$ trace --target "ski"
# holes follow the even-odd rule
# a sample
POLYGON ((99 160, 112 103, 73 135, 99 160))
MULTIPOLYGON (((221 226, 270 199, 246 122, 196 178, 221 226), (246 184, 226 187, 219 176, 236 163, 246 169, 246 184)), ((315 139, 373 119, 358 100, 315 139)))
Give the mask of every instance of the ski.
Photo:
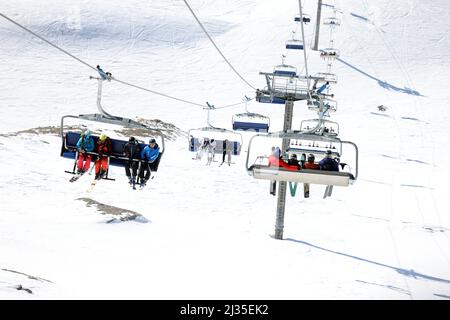
POLYGON ((310 192, 310 185, 309 183, 305 183, 303 184, 304 190, 304 198, 309 198, 310 192))
POLYGON ((88 193, 92 192, 92 191, 100 179, 96 179, 92 181, 92 182, 86 191, 88 193))
POLYGON ((68 181, 72 183, 76 181, 80 178, 82 177, 85 172, 80 173, 76 174, 68 181))

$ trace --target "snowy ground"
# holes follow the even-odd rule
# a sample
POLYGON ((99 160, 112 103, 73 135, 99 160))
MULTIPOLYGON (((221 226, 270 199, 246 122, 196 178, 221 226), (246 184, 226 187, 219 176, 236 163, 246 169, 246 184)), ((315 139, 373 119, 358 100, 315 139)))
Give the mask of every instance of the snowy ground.
MULTIPOLYGON (((245 154, 233 158, 233 166, 206 165, 191 160, 185 135, 169 142, 157 176, 145 190, 134 191, 129 188, 122 168, 111 168, 115 182, 101 181, 90 194, 85 191, 93 177, 85 176, 72 185, 68 181, 72 162, 59 157, 60 138, 52 134, 13 133, 37 127, 58 126, 62 115, 95 112, 96 82, 88 80, 91 70, 20 30, 7 20, 0 19, 0 129, 0 190, 0 298, 5 299, 329 299, 450 299, 450 215, 446 192, 449 179, 449 93, 445 86, 450 80, 449 2, 442 0, 426 3, 416 0, 370 1, 331 1, 323 8, 324 17, 332 14, 331 5, 341 8, 342 25, 334 34, 342 58, 332 66, 340 81, 332 88, 340 105, 331 119, 340 123, 341 138, 357 143, 360 150, 360 174, 355 186, 335 189, 331 199, 322 200, 323 186, 312 186, 310 199, 288 197, 283 241, 273 240, 276 198, 268 194, 268 182, 254 180, 245 172, 245 154), (98 210, 103 205, 140 213, 139 219, 121 222, 98 210), (379 112, 377 105, 388 106, 387 112, 379 112)), ((61 1, 50 7, 42 1, 3 1, 0 11, 94 65, 99 64, 118 78, 198 103, 211 102, 218 106, 239 102, 246 95, 254 97, 254 92, 236 76, 211 45, 181 0, 127 1, 61 1)), ((217 1, 191 0, 191 5, 233 66, 254 86, 262 89, 265 80, 257 72, 268 71, 281 62, 285 40, 290 39, 299 2, 291 0, 282 2, 241 0, 217 1)), ((200 108, 110 82, 104 86, 104 105, 109 113, 133 118, 160 119, 185 131, 205 125, 206 113, 200 108)), ((270 115, 273 130, 281 130, 283 106, 251 103, 249 110, 270 115)), ((230 129, 232 114, 244 111, 242 105, 213 112, 212 123, 230 129)), ((301 120, 315 117, 303 103, 295 103, 293 126, 298 129, 301 120)), ((315 52, 308 51, 310 73, 327 69, 315 52)), ((303 69, 302 54, 288 52, 286 62, 303 69)), ((304 10, 313 16, 316 1, 304 1, 304 10)), ((328 31, 322 26, 321 48, 328 45, 328 31)), ((306 27, 307 41, 311 40, 314 21, 306 27)))

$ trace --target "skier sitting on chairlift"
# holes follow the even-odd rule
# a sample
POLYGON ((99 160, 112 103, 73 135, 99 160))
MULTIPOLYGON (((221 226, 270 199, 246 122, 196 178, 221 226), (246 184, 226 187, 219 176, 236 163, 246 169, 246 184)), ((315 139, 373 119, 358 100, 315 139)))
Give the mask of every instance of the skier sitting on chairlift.
POLYGON ((132 160, 135 159, 139 159, 140 157, 140 149, 139 145, 137 141, 134 137, 130 137, 129 142, 124 145, 123 151, 123 155, 128 158, 128 159, 125 164, 125 172, 130 184, 133 184, 133 187, 136 181, 138 165, 138 161, 132 160))
POLYGON ((338 160, 332 158, 331 154, 332 154, 331 150, 327 150, 326 153, 326 155, 319 163, 320 170, 331 171, 339 171, 339 164, 338 160))
POLYGON ((294 165, 290 165, 283 160, 281 155, 281 151, 279 147, 274 147, 272 153, 269 157, 269 166, 281 167, 291 171, 295 171, 299 170, 298 166, 294 165))
POLYGON ((109 156, 111 155, 112 151, 112 144, 110 138, 106 136, 103 132, 100 136, 98 142, 97 140, 97 145, 96 150, 98 154, 98 159, 95 164, 95 172, 96 174, 95 179, 99 179, 104 178, 105 175, 108 169, 108 164, 109 156))
POLYGON ((296 154, 292 154, 290 159, 288 160, 288 164, 291 166, 296 166, 298 170, 300 170, 302 166, 301 165, 297 158, 297 155, 296 154))
POLYGON ((208 163, 211 163, 211 161, 214 161, 215 155, 215 151, 217 144, 215 140, 213 139, 211 139, 208 146, 207 147, 208 163))
POLYGON ((315 162, 315 158, 314 154, 309 154, 307 160, 304 165, 304 169, 317 170, 321 169, 320 168, 319 164, 316 164, 315 162))
POLYGON ((89 169, 92 157, 88 152, 94 151, 95 144, 91 134, 90 130, 86 130, 81 134, 76 146, 78 151, 77 168, 77 174, 83 174, 89 169))
POLYGON ((139 174, 140 182, 141 187, 145 186, 146 182, 148 181, 150 177, 151 171, 156 171, 154 164, 159 155, 160 151, 159 147, 155 139, 149 139, 149 144, 143 149, 141 153, 141 157, 144 161, 142 162, 139 174))

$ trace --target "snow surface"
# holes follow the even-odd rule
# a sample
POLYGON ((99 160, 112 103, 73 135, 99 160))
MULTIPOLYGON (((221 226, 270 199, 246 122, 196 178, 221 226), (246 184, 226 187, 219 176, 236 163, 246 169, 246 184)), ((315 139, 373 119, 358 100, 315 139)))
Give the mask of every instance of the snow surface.
MULTIPOLYGON (((60 138, 55 135, 18 132, 38 127, 58 126, 62 115, 95 112, 96 82, 88 79, 93 71, 0 18, 0 129, 0 192, 0 298, 5 299, 450 299, 450 212, 447 198, 450 175, 449 121, 450 41, 450 3, 446 0, 427 2, 416 0, 335 1, 325 4, 322 17, 331 16, 333 5, 341 9, 342 26, 333 33, 342 57, 332 66, 340 81, 332 89, 340 105, 330 119, 339 122, 341 139, 354 141, 360 149, 360 175, 356 184, 348 188, 336 187, 331 198, 322 200, 323 186, 311 186, 311 198, 288 196, 283 241, 273 240, 277 198, 270 195, 268 181, 253 180, 245 171, 245 151, 232 166, 210 166, 191 160, 185 133, 167 144, 158 175, 145 190, 131 191, 121 168, 110 168, 116 182, 100 181, 91 194, 85 192, 93 176, 85 176, 72 185, 68 181, 73 162, 59 157, 60 138), (142 217, 128 221, 112 220, 113 214, 102 214, 98 203, 139 213, 142 217), (386 112, 378 111, 379 104, 387 106, 386 112)), ((218 106, 239 102, 246 95, 254 97, 254 91, 236 76, 211 45, 181 0, 90 1, 86 0, 52 2, 3 0, 0 11, 93 65, 99 64, 120 79, 202 104, 208 101, 218 106)), ((287 54, 286 62, 303 71, 303 55, 284 50, 284 42, 290 39, 299 2, 260 0, 190 0, 191 5, 229 61, 254 87, 264 88, 264 77, 257 74, 281 63, 281 54, 287 54)), ((132 118, 158 119, 175 125, 185 132, 206 125, 203 109, 110 82, 104 85, 104 106, 109 113, 132 118)), ((281 130, 283 106, 251 102, 248 109, 271 116, 272 131, 281 130)), ((243 105, 212 112, 212 122, 217 126, 231 128, 231 115, 243 112, 243 105)), ((298 129, 301 120, 315 117, 302 101, 295 104, 293 127, 298 129)), ((304 1, 304 10, 314 19, 305 29, 308 44, 312 40, 316 1, 304 1)), ((327 68, 316 52, 308 51, 310 73, 323 72, 327 68)), ((328 30, 322 25, 321 47, 328 47, 328 30)), ((244 152, 250 135, 245 134, 244 152)))

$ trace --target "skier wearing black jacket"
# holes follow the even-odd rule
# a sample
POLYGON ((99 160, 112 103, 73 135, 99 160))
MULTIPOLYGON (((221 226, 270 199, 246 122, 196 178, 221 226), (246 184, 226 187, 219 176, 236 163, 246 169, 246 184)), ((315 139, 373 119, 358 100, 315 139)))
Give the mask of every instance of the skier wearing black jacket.
POLYGON ((134 137, 130 137, 129 142, 124 145, 123 150, 123 155, 129 159, 126 162, 125 168, 126 176, 128 177, 129 181, 130 184, 134 184, 136 182, 135 180, 137 176, 137 173, 139 161, 133 160, 136 159, 140 159, 140 147, 137 141, 134 137))

